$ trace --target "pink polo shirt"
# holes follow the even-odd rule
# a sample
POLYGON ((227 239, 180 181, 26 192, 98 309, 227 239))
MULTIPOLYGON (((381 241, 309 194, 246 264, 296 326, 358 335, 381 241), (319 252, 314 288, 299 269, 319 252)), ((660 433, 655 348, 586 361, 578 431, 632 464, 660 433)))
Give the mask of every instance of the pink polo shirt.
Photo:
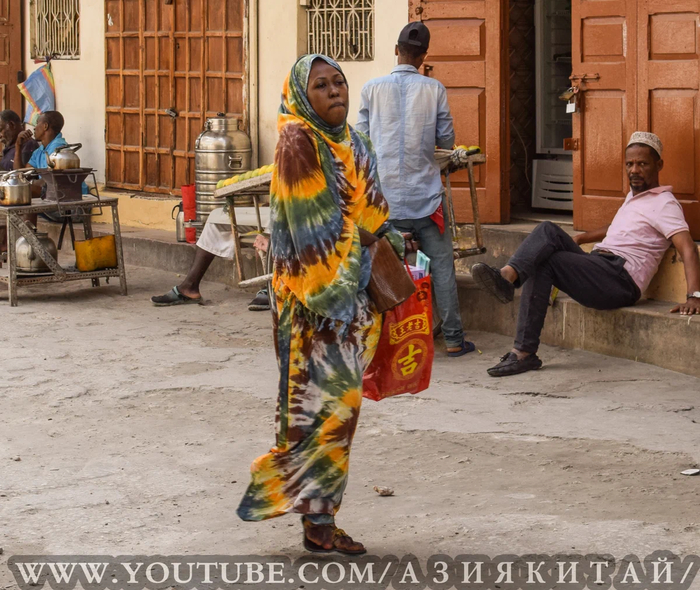
POLYGON ((672 186, 661 186, 633 196, 631 190, 625 201, 616 214, 603 241, 595 245, 594 249, 608 250, 614 254, 623 257, 626 261, 624 266, 643 294, 656 273, 661 260, 671 244, 670 238, 677 233, 689 230, 681 206, 672 193, 672 186))

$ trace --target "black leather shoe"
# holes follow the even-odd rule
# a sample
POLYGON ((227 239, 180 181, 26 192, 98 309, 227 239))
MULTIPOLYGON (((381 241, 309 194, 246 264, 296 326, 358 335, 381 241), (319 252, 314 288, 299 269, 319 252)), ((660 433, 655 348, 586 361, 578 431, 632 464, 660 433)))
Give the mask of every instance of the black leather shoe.
POLYGON ((471 269, 471 273, 478 286, 495 296, 503 303, 513 302, 515 286, 503 277, 502 277, 499 270, 483 263, 475 263, 471 269))
POLYGON ((531 354, 519 361, 516 353, 510 352, 501 358, 498 364, 491 368, 487 369, 488 374, 493 377, 498 377, 514 375, 541 368, 542 362, 536 354, 531 354))

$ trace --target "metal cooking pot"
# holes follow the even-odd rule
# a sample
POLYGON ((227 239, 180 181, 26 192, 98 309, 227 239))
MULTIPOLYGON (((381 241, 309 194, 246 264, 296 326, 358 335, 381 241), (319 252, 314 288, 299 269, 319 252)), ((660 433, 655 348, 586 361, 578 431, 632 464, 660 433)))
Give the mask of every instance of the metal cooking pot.
MULTIPOLYGON (((33 247, 24 237, 20 237, 17 241, 15 247, 16 253, 17 269, 26 272, 38 272, 50 270, 46 264, 34 251, 33 247)), ((56 245, 47 233, 35 232, 36 237, 43 246, 50 254, 55 259, 59 258, 56 245)))
POLYGON ((80 168, 80 158, 76 153, 83 145, 79 143, 56 147, 54 153, 46 156, 48 166, 53 169, 58 170, 75 169, 80 168))
POLYGON ((0 178, 0 205, 8 206, 30 205, 32 200, 31 189, 31 184, 27 179, 23 172, 32 169, 15 170, 5 174, 0 178))

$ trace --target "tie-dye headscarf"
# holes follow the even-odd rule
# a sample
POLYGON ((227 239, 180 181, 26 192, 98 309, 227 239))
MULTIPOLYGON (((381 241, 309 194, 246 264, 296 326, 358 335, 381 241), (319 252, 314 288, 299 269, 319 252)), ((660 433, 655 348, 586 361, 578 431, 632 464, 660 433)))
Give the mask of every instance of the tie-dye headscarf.
POLYGON ((309 311, 323 318, 350 322, 354 315, 357 292, 365 287, 369 268, 361 247, 358 227, 375 234, 388 220, 388 206, 381 192, 375 153, 368 138, 348 126, 346 122, 337 127, 331 127, 314 111, 308 99, 307 88, 310 71, 315 60, 322 59, 342 73, 339 65, 328 57, 320 55, 307 55, 298 60, 284 83, 282 101, 278 119, 279 138, 271 187, 271 237, 274 266, 273 286, 278 295, 286 287, 309 311))

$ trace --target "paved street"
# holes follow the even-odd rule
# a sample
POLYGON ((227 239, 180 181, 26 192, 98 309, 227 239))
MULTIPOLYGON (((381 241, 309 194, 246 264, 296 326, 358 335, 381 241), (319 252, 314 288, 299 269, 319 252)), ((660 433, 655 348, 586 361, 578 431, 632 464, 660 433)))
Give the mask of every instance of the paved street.
MULTIPOLYGON (((3 336, 3 376, 0 382, 0 588, 15 588, 5 562, 13 554, 301 554, 299 518, 290 516, 258 524, 240 522, 234 511, 247 484, 250 461, 272 445, 277 369, 271 345, 270 314, 246 312, 249 295, 221 285, 203 284, 209 305, 154 308, 147 299, 177 284, 178 276, 149 269, 129 268, 129 298, 118 296, 118 286, 90 290, 89 283, 21 289, 19 307, 11 309, 0 290, 0 320, 3 336)), ((452 360, 437 352, 432 388, 420 394, 364 404, 353 451, 349 486, 337 522, 376 554, 482 553, 493 556, 503 553, 605 552, 621 557, 633 552, 643 557, 657 548, 692 554, 700 550, 700 477, 684 477, 679 472, 700 463, 700 380, 651 366, 583 352, 543 347, 544 370, 497 381, 484 372, 511 346, 507 338, 480 333, 471 335, 482 353, 452 360), (393 487, 394 497, 378 497, 374 485, 393 487)))

